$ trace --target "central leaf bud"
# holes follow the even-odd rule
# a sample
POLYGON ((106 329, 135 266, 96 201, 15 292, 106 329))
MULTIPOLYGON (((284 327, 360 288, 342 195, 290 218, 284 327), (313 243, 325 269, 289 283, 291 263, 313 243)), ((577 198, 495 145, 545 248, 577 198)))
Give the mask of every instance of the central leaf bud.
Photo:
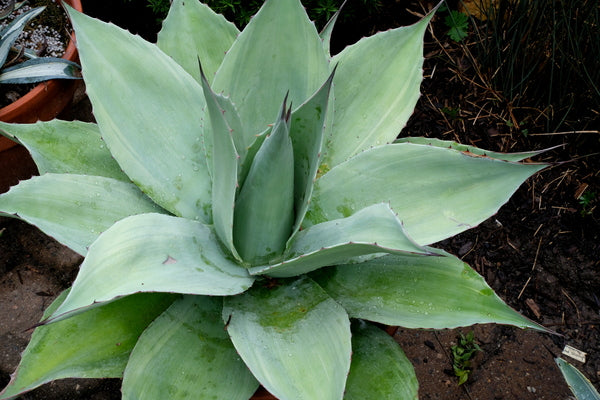
POLYGON ((286 106, 287 95, 278 119, 273 126, 270 134, 264 141, 254 158, 247 176, 236 200, 234 214, 234 241, 235 247, 244 261, 252 265, 258 265, 267 263, 282 254, 291 232, 294 219, 294 153, 291 139, 289 133, 291 109, 286 106))

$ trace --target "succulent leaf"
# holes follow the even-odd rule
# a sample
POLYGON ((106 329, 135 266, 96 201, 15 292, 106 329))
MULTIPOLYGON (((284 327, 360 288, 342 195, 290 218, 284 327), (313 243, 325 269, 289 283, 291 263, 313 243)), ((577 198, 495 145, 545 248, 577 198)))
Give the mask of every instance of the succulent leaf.
POLYGON ((144 331, 132 352, 124 374, 123 385, 123 399, 168 399, 173 400, 197 398, 199 394, 206 399, 248 400, 259 385, 237 353, 225 330, 221 315, 223 302, 221 298, 204 296, 185 296, 177 300, 144 331))
POLYGON ((327 56, 330 57, 330 48, 331 36, 336 22, 339 16, 347 1, 348 0, 344 0, 337 10, 329 20, 322 30, 319 35, 323 43, 323 48, 327 56))
POLYGON ((401 143, 377 147, 363 152, 332 169, 316 181, 311 204, 305 219, 305 225, 348 216, 369 205, 389 201, 391 207, 398 215, 410 237, 421 245, 427 245, 445 239, 475 226, 496 213, 520 185, 533 174, 544 168, 545 164, 519 164, 482 157, 473 157, 456 150, 408 143, 401 143))
POLYGON ((418 400, 418 384, 414 369, 412 365, 396 341, 388 334, 380 329, 361 320, 357 320, 352 322, 352 361, 344 395, 344 400, 362 400, 366 399, 393 400, 399 399, 408 400, 418 400))
POLYGON ((547 149, 527 152, 505 153, 502 153, 485 150, 473 146, 465 145, 452 141, 433 138, 421 137, 404 137, 396 140, 394 143, 409 143, 433 146, 443 148, 449 148, 460 151, 466 154, 474 156, 484 156, 500 160, 512 162, 518 162, 541 154, 551 149, 547 149))
POLYGON ((227 53, 214 79, 212 86, 216 93, 224 92, 237 105, 242 121, 247 123, 247 135, 252 139, 246 142, 251 143, 253 136, 264 131, 276 116, 281 103, 278 95, 289 92, 290 104, 302 104, 323 84, 329 73, 328 64, 321 41, 314 25, 309 19, 301 3, 296 0, 268 0, 240 34, 227 53))
POLYGON ((220 106, 226 99, 219 100, 212 91, 206 78, 201 70, 202 87, 206 100, 211 129, 205 128, 206 136, 210 135, 212 144, 212 154, 209 158, 212 162, 212 214, 214 227, 218 236, 235 258, 240 259, 233 242, 234 204, 238 185, 238 171, 239 157, 234 142, 231 120, 239 126, 239 118, 233 109, 226 110, 220 106))
POLYGON ((251 265, 257 265, 266 263, 282 254, 291 232, 294 219, 294 156, 291 138, 289 134, 290 112, 284 100, 280 113, 280 117, 274 125, 270 134, 264 140, 253 161, 235 204, 233 237, 235 246, 243 260, 251 265))
POLYGON ((346 378, 350 365, 351 343, 350 325, 346 312, 309 278, 303 277, 293 280, 275 281, 273 287, 257 286, 239 296, 228 297, 224 299, 223 320, 228 322, 227 330, 237 350, 254 375, 268 391, 280 400, 299 399, 342 399, 346 378))
POLYGON ((116 222, 126 217, 138 214, 164 212, 161 208, 148 199, 135 185, 109 178, 96 176, 63 174, 47 174, 22 182, 0 196, 0 209, 9 216, 13 215, 37 227, 44 232, 80 254, 85 255, 89 246, 97 239, 100 234, 116 222))
POLYGON ((335 67, 330 76, 320 89, 308 100, 291 114, 290 132, 294 153, 294 191, 295 215, 294 233, 299 229, 308 208, 308 204, 312 195, 312 190, 318 169, 323 139, 324 126, 330 100, 331 85, 335 72, 335 67))
POLYGON ((356 154, 373 146, 392 142, 406 123, 412 112, 420 94, 420 84, 422 80, 423 48, 423 35, 434 12, 415 24, 387 31, 365 38, 348 47, 332 58, 332 65, 339 65, 334 79, 335 95, 335 115, 332 127, 326 139, 322 163, 331 168, 356 154))
POLYGON ((409 253, 425 255, 433 255, 430 251, 416 244, 405 235, 402 225, 388 205, 381 203, 361 210, 349 217, 317 224, 299 232, 291 241, 283 262, 273 265, 251 268, 249 270, 251 274, 264 274, 274 277, 290 277, 310 272, 321 267, 350 262, 353 257, 386 253, 409 253))
MULTIPOLYGON (((90 378, 121 377, 128 361, 130 353, 143 330, 174 301, 175 295, 162 293, 133 295, 102 306, 60 322, 39 327, 34 331, 30 342, 22 356, 21 364, 13 376, 10 383, 0 394, 0 398, 9 399, 53 380, 65 378, 90 378)), ((67 295, 66 290, 51 304, 45 315, 58 307, 67 295)))
POLYGON ((577 400, 600 400, 600 395, 596 389, 592 384, 577 368, 560 358, 555 358, 555 361, 567 383, 577 400))
POLYGON ((435 139, 405 138, 391 144, 413 110, 422 78, 423 35, 433 12, 414 25, 366 37, 331 58, 330 40, 337 13, 320 36, 298 0, 268 0, 242 32, 197 1, 174 0, 157 45, 68 8, 78 41, 87 90, 98 125, 59 121, 26 125, 0 124, 0 134, 19 140, 30 150, 42 174, 0 195, 0 213, 30 222, 86 257, 70 292, 51 304, 25 353, 17 374, 0 399, 17 396, 49 380, 70 376, 121 376, 124 370, 123 398, 249 398, 259 382, 281 400, 417 398, 415 373, 394 340, 361 320, 351 329, 349 317, 414 328, 444 328, 492 322, 544 330, 507 306, 472 268, 445 252, 424 246, 464 231, 494 214, 524 180, 546 166, 518 162, 540 152, 505 155, 435 139), (201 59, 207 76, 196 66, 201 59))
POLYGON ((73 10, 68 9, 76 32, 81 62, 86 79, 86 88, 103 138, 112 154, 123 170, 152 200, 175 215, 211 223, 211 183, 201 141, 202 137, 201 121, 205 104, 201 86, 170 57, 165 54, 156 46, 113 25, 99 21, 73 10), (159 98, 167 98, 168 102, 154 101, 159 98))
POLYGON ((51 173, 59 173, 101 176, 129 182, 129 178, 122 172, 119 166, 113 158, 101 138, 99 129, 96 124, 74 121, 53 120, 46 122, 39 121, 33 124, 8 124, 0 121, 0 133, 18 142, 26 147, 35 162, 40 174, 51 173))
POLYGON ((62 58, 57 58, 45 57, 31 59, 14 66, 3 69, 0 75, 0 83, 5 84, 22 84, 35 83, 53 79, 81 79, 77 74, 79 66, 75 63, 62 58))
POLYGON ((405 255, 389 255, 357 264, 341 265, 317 271, 310 275, 325 291, 345 308, 351 317, 364 319, 389 325, 411 328, 443 329, 482 323, 498 323, 543 330, 544 328, 521 315, 506 305, 474 270, 461 260, 437 249, 438 257, 428 257, 405 255))
POLYGON ((222 296, 237 294, 247 290, 252 284, 254 279, 248 275, 247 271, 229 259, 220 246, 215 235, 210 228, 196 221, 159 214, 144 214, 126 218, 118 222, 106 231, 92 244, 69 294, 66 299, 49 320, 55 321, 85 310, 92 306, 138 292, 165 292, 222 296))
POLYGON ((46 7, 37 7, 27 12, 22 14, 16 18, 8 25, 0 31, 0 67, 2 67, 6 61, 11 48, 16 40, 30 20, 31 20, 41 13, 46 7))
POLYGON ((222 61, 224 56, 236 38, 239 33, 238 29, 221 15, 216 14, 210 7, 197 1, 174 0, 167 16, 158 35, 157 44, 160 49, 169 55, 200 83, 201 77, 198 68, 197 59, 202 60, 203 68, 209 82, 212 82, 215 73, 222 61))

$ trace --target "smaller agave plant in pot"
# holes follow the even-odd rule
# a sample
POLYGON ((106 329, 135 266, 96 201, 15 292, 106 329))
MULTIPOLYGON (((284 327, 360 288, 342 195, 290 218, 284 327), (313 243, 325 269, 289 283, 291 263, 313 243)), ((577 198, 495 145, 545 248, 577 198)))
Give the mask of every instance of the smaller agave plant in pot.
MULTIPOLYGON (((26 27, 46 9, 42 6, 31 9, 24 8, 26 1, 18 3, 14 0, 4 1, 4 7, 0 13, 0 22, 12 18, 0 31, 0 91, 8 103, 0 109, 0 120, 10 122, 34 122, 39 119, 46 120, 54 118, 72 99, 76 84, 58 81, 54 79, 71 80, 80 78, 79 67, 74 61, 77 53, 74 44, 69 43, 64 52, 63 58, 42 56, 42 53, 26 47, 19 40, 26 27), (6 92, 16 94, 12 87, 28 91, 19 97, 5 95, 6 92), (6 84, 12 84, 11 89, 5 92, 6 84), (35 83, 40 83, 35 85, 26 86, 35 83)), ((31 159, 22 148, 15 148, 16 142, 0 136, 0 193, 6 191, 10 185, 35 173, 35 167, 31 159)), ((82 9, 79 0, 71 0, 70 4, 82 9)), ((56 51, 58 47, 52 43, 52 36, 49 48, 56 51)), ((44 36, 43 41, 48 41, 44 36)))
MULTIPOLYGON (((75 63, 64 58, 52 57, 39 57, 34 50, 21 47, 16 49, 14 58, 9 58, 10 52, 14 49, 13 45, 30 21, 44 11, 45 7, 41 6, 30 10, 14 18, 0 33, 0 84, 20 84, 35 83, 51 79, 79 79, 78 71, 80 67, 75 63), (17 61, 23 58, 27 60, 19 62, 17 61)), ((0 20, 9 16, 26 2, 16 3, 15 0, 10 0, 6 8, 0 12, 0 20)))
POLYGON ((482 323, 499 323, 544 330, 506 305, 474 270, 457 258, 430 245, 479 224, 494 213, 526 179, 546 165, 521 162, 537 153, 501 154, 433 139, 396 138, 414 109, 422 80, 423 38, 431 13, 416 24, 368 36, 332 57, 328 46, 335 18, 319 34, 298 0, 267 0, 242 32, 205 5, 193 0, 174 0, 155 45, 119 28, 69 10, 77 36, 83 74, 97 123, 54 121, 23 125, 1 123, 1 133, 20 141, 29 149, 41 173, 0 196, 0 212, 29 222, 85 257, 72 287, 60 295, 46 311, 1 399, 13 398, 44 383, 66 377, 122 377, 123 399, 250 399, 260 384, 278 399, 416 399, 419 386, 411 364, 396 342, 374 323, 412 328, 440 329, 482 323))

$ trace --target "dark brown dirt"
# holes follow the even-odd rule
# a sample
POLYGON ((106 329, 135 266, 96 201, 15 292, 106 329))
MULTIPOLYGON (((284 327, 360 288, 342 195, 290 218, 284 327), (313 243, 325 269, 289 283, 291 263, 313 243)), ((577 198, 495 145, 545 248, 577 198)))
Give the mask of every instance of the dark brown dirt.
MULTIPOLYGON (((423 95, 405 131, 407 135, 436 137, 454 140, 492 150, 517 151, 562 146, 535 159, 555 163, 526 182, 497 215, 471 230, 438 244, 474 267, 507 303, 528 317, 557 332, 553 335, 494 325, 486 325, 444 331, 399 330, 395 337, 415 367, 420 384, 420 399, 467 400, 570 399, 571 394, 553 360, 567 344, 587 353, 587 362, 583 363, 567 358, 598 387, 600 380, 600 228, 600 213, 596 196, 585 208, 577 199, 583 189, 600 194, 600 135, 596 132, 546 135, 543 129, 531 129, 527 137, 502 123, 504 112, 501 104, 483 114, 477 106, 485 103, 487 93, 467 79, 468 63, 451 44, 446 43, 446 50, 465 67, 460 74, 442 56, 439 43, 428 36, 423 95), (472 329, 482 350, 475 357, 467 384, 459 386, 452 371, 451 346, 456 343, 459 332, 466 333, 472 329), (441 107, 460 108, 460 113, 453 119, 442 112, 441 107)), ((76 272, 80 258, 36 230, 17 220, 0 219, 0 374, 0 386, 5 386, 31 333, 27 329, 39 319, 43 310, 60 291, 69 285, 76 272)), ((46 385, 26 395, 23 399, 84 399, 105 400, 120 399, 119 380, 66 380, 46 385)), ((361 36, 407 22, 406 6, 413 11, 421 9, 410 0, 407 4, 391 1, 390 10, 405 13, 403 18, 390 17, 362 30, 361 36)), ((65 116, 85 120, 90 118, 90 106, 84 95, 65 116)))

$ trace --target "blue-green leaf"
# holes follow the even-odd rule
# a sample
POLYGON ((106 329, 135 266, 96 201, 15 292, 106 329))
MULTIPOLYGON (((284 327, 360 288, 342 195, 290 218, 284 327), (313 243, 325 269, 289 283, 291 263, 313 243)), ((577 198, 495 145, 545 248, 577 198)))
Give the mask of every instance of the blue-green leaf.
POLYGON ((291 138, 289 134, 290 112, 284 100, 279 117, 269 135, 264 141, 254 158, 247 176, 237 198, 234 213, 234 239, 235 247, 244 261, 251 265, 259 265, 281 256, 292 230, 294 203, 294 156, 291 138))
POLYGON ((3 213, 16 216, 33 225, 83 256, 87 253, 87 249, 98 236, 116 222, 128 216, 145 213, 165 212, 149 199, 133 184, 109 178, 97 176, 62 174, 46 174, 22 182, 0 196, 0 209, 3 213))
POLYGON ((122 391, 124 400, 131 399, 181 400, 194 398, 211 399, 248 400, 259 385, 237 353, 226 332, 221 318, 222 306, 222 298, 203 296, 185 296, 178 300, 161 315, 144 331, 132 352, 124 374, 122 391))
POLYGON ((78 75, 79 67, 76 63, 62 58, 48 57, 41 57, 39 58, 34 58, 2 70, 0 74, 0 83, 5 84, 22 84, 35 83, 52 79, 81 79, 78 75))
POLYGON ((351 317, 366 319, 384 324, 415 328, 443 329, 482 323, 499 323, 542 330, 546 329, 522 316, 508 306, 497 296, 480 275, 459 259, 436 249, 440 256, 430 257, 412 255, 389 255, 361 263, 321 269, 311 275, 331 296, 345 308, 351 317))
POLYGON ((348 378, 344 400, 363 400, 367 399, 388 400, 418 400, 418 383, 413 366, 400 347, 389 334, 363 321, 353 321, 352 328, 352 361, 348 378))
POLYGON ((8 124, 0 121, 0 133, 20 143, 26 147, 36 164, 40 174, 51 173, 64 173, 101 176, 129 182, 129 178, 125 175, 111 155, 100 136, 100 132, 96 124, 77 121, 64 121, 56 119, 46 122, 39 121, 33 124, 8 124))
MULTIPOLYGON (((34 331, 31 340, 23 354, 21 362, 10 383, 0 394, 0 399, 8 399, 33 389, 47 382, 68 377, 89 378, 121 377, 128 361, 129 355, 142 331, 173 302, 175 296, 167 294, 136 294, 56 323, 40 326, 34 331)), ((66 291, 52 303, 47 312, 57 308, 67 295, 66 291)))
POLYGON ((226 53, 229 49, 239 33, 238 29, 221 15, 216 14, 210 7, 198 1, 174 0, 171 5, 168 16, 163 22, 162 28, 158 35, 157 44, 165 53, 169 55, 199 82, 201 81, 200 72, 198 68, 198 58, 202 62, 203 68, 209 82, 211 82, 226 53))
POLYGON ((328 169, 373 146, 392 142, 397 136, 406 123, 412 112, 420 94, 420 84, 422 80, 423 48, 423 36, 433 12, 416 24, 387 31, 362 39, 353 45, 346 47, 343 51, 332 58, 332 65, 339 65, 334 79, 335 97, 335 118, 329 134, 326 138, 323 160, 323 169, 328 169))
POLYGON ((42 12, 46 7, 37 7, 23 14, 16 18, 8 25, 0 31, 0 67, 4 65, 11 48, 16 40, 30 20, 34 18, 42 12))
POLYGON ((250 138, 264 131, 276 118, 282 97, 288 92, 291 105, 302 104, 321 86, 328 76, 328 64, 322 43, 313 23, 309 19, 299 0, 278 0, 266 1, 260 10, 250 21, 227 53, 213 81, 213 90, 231 97, 232 101, 238 108, 241 118, 247 125, 247 134, 250 138))
POLYGON ((224 298, 223 320, 228 322, 227 330, 237 350, 254 375, 268 391, 280 400, 303 399, 341 400, 350 364, 351 344, 350 324, 346 312, 309 278, 304 277, 296 280, 281 281, 272 288, 258 286, 239 296, 224 298))
POLYGON ((450 148, 459 151, 469 153, 474 156, 484 156, 504 161, 517 162, 539 155, 551 149, 540 150, 528 152, 506 153, 502 153, 490 151, 467 145, 457 143, 453 141, 424 137, 405 137, 397 139, 394 143, 409 143, 427 145, 449 149, 450 148))
POLYGON ((294 153, 294 188, 295 218, 294 233, 299 229, 307 209, 312 193, 314 183, 317 173, 322 145, 325 120, 328 110, 332 80, 335 73, 334 71, 320 89, 308 100, 292 113, 290 125, 290 136, 292 141, 294 153))
POLYGON ((452 149, 407 143, 401 143, 376 147, 361 153, 332 169, 316 181, 310 207, 304 222, 305 226, 350 215, 366 206, 387 201, 403 223, 409 236, 422 245, 434 243, 457 234, 475 226, 496 213, 526 179, 547 165, 541 164, 520 164, 483 157, 471 156, 452 149))
POLYGON ((211 182, 202 145, 202 125, 205 103, 200 84, 169 56, 164 53, 156 46, 111 24, 104 23, 69 8, 69 12, 75 30, 87 93, 93 106, 93 111, 103 138, 112 154, 123 170, 142 190, 159 205, 175 215, 211 223, 211 182))
POLYGON ((299 232, 291 241, 285 255, 287 259, 279 264, 257 267, 249 269, 251 274, 265 274, 275 277, 290 277, 309 272, 321 267, 349 262, 354 257, 370 255, 382 255, 379 253, 415 253, 429 255, 433 253, 422 247, 417 245, 405 235, 402 225, 388 205, 383 203, 371 206, 359 211, 350 217, 326 222, 312 226, 299 232))
POLYGON ((224 110, 219 103, 224 103, 226 99, 218 99, 216 94, 212 91, 205 77, 202 73, 202 85, 206 100, 208 112, 210 119, 210 129, 205 127, 206 136, 211 136, 212 154, 209 158, 212 162, 212 202, 213 222, 217 235, 233 255, 239 260, 240 258, 235 248, 233 240, 233 229, 235 198, 238 185, 238 154, 234 143, 233 132, 230 121, 239 123, 239 117, 235 114, 235 110, 224 110))
POLYGON ((67 299, 54 313, 50 320, 56 320, 81 311, 85 308, 138 292, 171 292, 187 294, 217 295, 217 296, 238 294, 248 289, 254 280, 246 271, 228 258, 211 229, 199 222, 160 214, 143 214, 121 220, 101 235, 91 246, 67 299))
POLYGON ((571 390, 578 400, 600 400, 600 395, 588 379, 576 368, 561 358, 555 358, 555 361, 564 377, 571 390))
POLYGON ((330 48, 331 36, 336 22, 347 0, 345 0, 340 6, 334 14, 329 20, 319 35, 323 43, 323 47, 325 52, 327 56, 330 56, 330 48))

